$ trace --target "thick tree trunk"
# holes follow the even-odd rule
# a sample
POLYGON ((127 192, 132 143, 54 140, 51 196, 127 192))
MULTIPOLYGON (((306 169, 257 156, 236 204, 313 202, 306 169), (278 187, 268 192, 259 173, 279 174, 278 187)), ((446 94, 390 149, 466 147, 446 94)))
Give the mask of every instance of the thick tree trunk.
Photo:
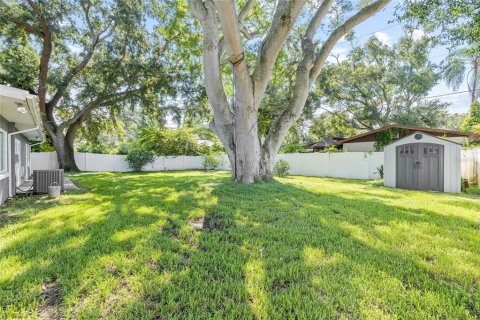
POLYGON ((239 97, 237 103, 241 102, 241 105, 237 105, 235 112, 235 160, 233 174, 234 172, 235 180, 244 183, 252 183, 260 178, 259 170, 260 166, 259 162, 260 156, 260 144, 258 136, 257 113, 256 109, 253 104, 253 97, 239 97))
POLYGON ((230 160, 235 180, 244 183, 272 180, 272 171, 276 155, 286 134, 302 113, 310 88, 317 78, 328 56, 336 43, 350 30, 385 6, 391 0, 378 0, 364 7, 335 29, 319 49, 314 39, 322 20, 327 14, 334 1, 323 0, 309 24, 302 42, 303 57, 297 68, 295 88, 288 106, 276 119, 270 128, 264 143, 260 142, 257 122, 258 110, 273 72, 275 62, 290 33, 305 2, 304 0, 292 1, 280 1, 277 6, 269 30, 262 41, 253 73, 249 72, 245 59, 245 53, 241 38, 246 26, 241 23, 247 13, 253 6, 255 1, 248 1, 238 16, 233 2, 222 0, 210 0, 204 1, 190 0, 189 5, 192 12, 201 24, 203 35, 203 55, 205 82, 208 99, 213 109, 215 130, 223 144, 230 160), (233 67, 235 93, 235 105, 230 106, 222 83, 221 60, 224 48, 233 67), (219 44, 217 17, 221 25, 222 37, 222 45, 219 44))
POLYGON ((74 156, 73 139, 68 139, 63 132, 58 132, 54 135, 49 135, 56 150, 57 158, 60 169, 64 169, 66 171, 80 171, 76 164, 74 156))
POLYGON ((248 136, 243 135, 242 142, 239 142, 238 146, 241 146, 242 153, 241 151, 234 152, 234 160, 230 160, 232 169, 232 173, 235 181, 248 184, 250 183, 262 181, 273 181, 273 168, 275 161, 275 156, 262 148, 254 141, 258 141, 258 137, 248 136))
POLYGON ((272 154, 263 148, 262 149, 259 166, 260 164, 259 172, 260 180, 263 181, 272 181, 273 179, 273 174, 272 174, 275 161, 275 154, 272 155, 272 154))

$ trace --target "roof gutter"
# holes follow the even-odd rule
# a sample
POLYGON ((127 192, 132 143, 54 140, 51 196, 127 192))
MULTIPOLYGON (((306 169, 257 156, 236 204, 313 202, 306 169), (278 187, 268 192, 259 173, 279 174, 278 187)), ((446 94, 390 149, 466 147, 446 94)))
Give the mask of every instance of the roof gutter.
POLYGON ((27 105, 33 120, 39 132, 39 134, 40 140, 37 142, 41 142, 45 141, 45 137, 42 131, 43 126, 42 125, 41 117, 38 109, 33 104, 33 107, 29 101, 33 101, 36 102, 38 101, 38 97, 30 94, 26 100, 27 105))

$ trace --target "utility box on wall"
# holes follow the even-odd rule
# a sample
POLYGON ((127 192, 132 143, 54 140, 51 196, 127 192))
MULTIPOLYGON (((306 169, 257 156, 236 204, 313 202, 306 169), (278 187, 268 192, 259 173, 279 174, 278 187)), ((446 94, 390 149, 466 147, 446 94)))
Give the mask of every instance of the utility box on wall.
POLYGON ((415 132, 410 135, 398 140, 397 140, 384 148, 384 185, 390 187, 394 187, 419 190, 430 190, 444 192, 457 193, 461 192, 461 145, 454 142, 436 137, 420 132, 415 132))

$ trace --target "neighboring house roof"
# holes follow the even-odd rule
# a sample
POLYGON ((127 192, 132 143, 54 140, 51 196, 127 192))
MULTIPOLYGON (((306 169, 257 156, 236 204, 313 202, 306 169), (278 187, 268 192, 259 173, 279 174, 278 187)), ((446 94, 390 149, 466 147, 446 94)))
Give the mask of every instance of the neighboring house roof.
POLYGON ((329 147, 333 145, 336 145, 337 142, 343 139, 344 138, 334 137, 333 138, 327 137, 329 138, 325 138, 309 146, 309 148, 314 149, 323 149, 327 147, 329 147))
POLYGON ((0 115, 8 121, 14 123, 17 131, 21 131, 24 136, 31 140, 40 141, 44 141, 43 129, 37 96, 31 94, 27 91, 3 85, 0 85, 0 115))
POLYGON ((395 125, 390 125, 364 133, 342 140, 337 143, 339 145, 348 142, 376 141, 376 133, 392 128, 401 129, 407 131, 407 135, 416 131, 418 131, 429 134, 435 136, 458 137, 471 137, 474 135, 470 132, 464 132, 444 129, 416 127, 412 126, 399 125, 393 124, 395 125))
POLYGON ((208 147, 212 146, 213 144, 214 146, 214 142, 210 140, 204 139, 197 139, 197 144, 200 145, 204 145, 208 147))

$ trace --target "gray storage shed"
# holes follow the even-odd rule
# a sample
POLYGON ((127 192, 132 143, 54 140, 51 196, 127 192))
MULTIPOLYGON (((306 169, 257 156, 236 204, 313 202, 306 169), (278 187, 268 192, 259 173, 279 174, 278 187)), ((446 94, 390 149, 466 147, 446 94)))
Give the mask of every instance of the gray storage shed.
POLYGON ((436 137, 420 132, 415 132, 384 147, 384 186, 421 190, 431 190, 443 192, 457 193, 461 192, 461 145, 454 142, 436 137))

